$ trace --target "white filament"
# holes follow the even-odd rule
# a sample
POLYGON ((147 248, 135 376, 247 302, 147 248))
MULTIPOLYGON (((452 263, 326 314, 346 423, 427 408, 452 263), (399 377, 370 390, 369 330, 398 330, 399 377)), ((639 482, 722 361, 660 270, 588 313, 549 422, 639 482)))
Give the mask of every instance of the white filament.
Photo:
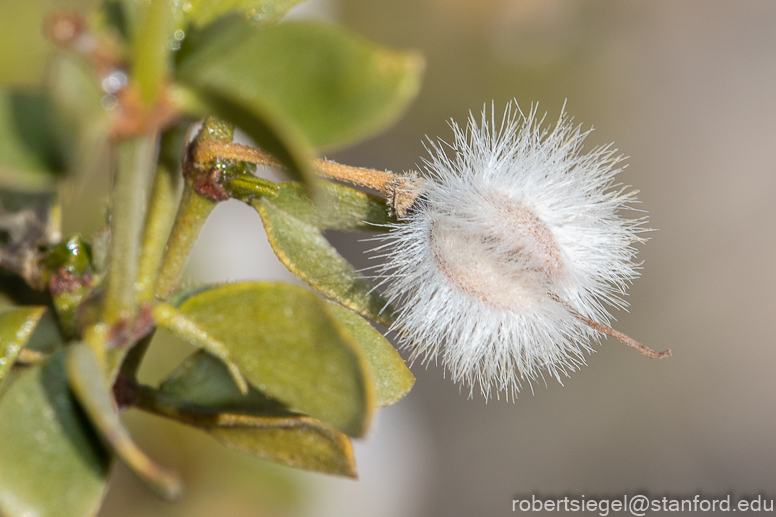
POLYGON ((626 307, 621 295, 638 272, 633 260, 643 219, 624 219, 617 214, 635 200, 635 192, 626 192, 614 183, 622 159, 610 145, 582 153, 582 144, 589 132, 573 126, 564 113, 554 127, 543 129, 534 109, 527 115, 509 105, 499 126, 484 110, 479 123, 472 115, 465 130, 453 123, 454 139, 452 145, 432 142, 424 168, 429 177, 425 191, 402 223, 391 227, 384 244, 378 248, 387 259, 380 272, 388 300, 401 306, 393 329, 413 360, 420 358, 423 363, 439 357, 456 382, 479 387, 486 398, 493 390, 515 396, 524 380, 530 381, 546 373, 558 379, 586 362, 583 352, 600 335, 569 312, 564 303, 585 317, 608 325, 610 316, 605 306, 626 307))

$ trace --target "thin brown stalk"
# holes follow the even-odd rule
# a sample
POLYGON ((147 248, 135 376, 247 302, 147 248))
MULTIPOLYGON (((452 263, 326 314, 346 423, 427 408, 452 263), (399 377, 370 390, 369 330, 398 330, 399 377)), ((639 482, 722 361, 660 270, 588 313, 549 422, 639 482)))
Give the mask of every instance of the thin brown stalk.
POLYGON ((613 337, 625 344, 637 350, 642 354, 653 359, 663 359, 672 355, 671 349, 667 349, 661 352, 657 352, 626 335, 608 326, 592 320, 582 315, 555 295, 550 295, 551 298, 562 305, 570 314, 594 330, 613 337))

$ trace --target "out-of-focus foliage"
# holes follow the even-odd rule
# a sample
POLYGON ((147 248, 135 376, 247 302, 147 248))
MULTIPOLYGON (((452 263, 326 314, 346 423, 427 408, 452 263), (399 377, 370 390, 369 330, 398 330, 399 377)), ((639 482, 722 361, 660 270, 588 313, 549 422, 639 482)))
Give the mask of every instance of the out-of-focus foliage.
POLYGON ((57 515, 65 517, 80 517, 96 513, 103 495, 110 461, 109 457, 69 391, 65 368, 66 351, 60 351, 38 364, 21 372, 0 399, 0 506, 5 515, 57 515))
POLYGON ((241 98, 249 105, 293 121, 301 130, 310 143, 318 148, 349 143, 385 125, 418 89, 418 75, 422 62, 417 55, 382 48, 333 27, 311 23, 286 23, 260 30, 247 31, 242 40, 231 45, 229 51, 218 58, 185 65, 181 74, 186 81, 201 88, 210 88, 232 98, 241 98))
POLYGON ((86 14, 95 10, 100 4, 100 0, 37 0, 33 1, 8 1, 0 3, 0 78, 0 83, 16 88, 37 89, 43 81, 48 59, 54 50, 46 40, 44 34, 44 25, 49 16, 56 11, 74 11, 86 14))
POLYGON ((395 221, 382 199, 315 178, 311 161, 320 150, 349 144, 382 130, 399 116, 418 91, 423 60, 415 53, 384 48, 335 26, 279 21, 298 0, 159 0, 65 1, 32 0, 0 3, 0 325, 0 513, 9 517, 95 515, 103 498, 111 462, 117 458, 162 497, 173 498, 180 494, 180 480, 141 452, 122 421, 121 410, 131 407, 199 429, 227 446, 277 463, 318 472, 356 477, 350 438, 365 435, 377 408, 400 400, 415 381, 394 349, 361 315, 387 325, 392 309, 323 237, 322 230, 381 231, 395 221), (334 301, 301 287, 271 283, 226 284, 180 289, 180 274, 205 220, 220 201, 232 198, 251 204, 261 214, 275 252, 294 273, 334 301), (58 195, 63 179, 76 186, 106 176, 113 178, 105 228, 62 239, 58 195), (166 327, 201 349, 186 359, 157 387, 140 384, 137 376, 147 350, 157 347, 156 327, 166 327), (277 184, 253 176, 255 165, 238 153, 228 154, 237 125, 300 182, 277 184), (199 136, 186 132, 197 119, 207 117, 199 136))

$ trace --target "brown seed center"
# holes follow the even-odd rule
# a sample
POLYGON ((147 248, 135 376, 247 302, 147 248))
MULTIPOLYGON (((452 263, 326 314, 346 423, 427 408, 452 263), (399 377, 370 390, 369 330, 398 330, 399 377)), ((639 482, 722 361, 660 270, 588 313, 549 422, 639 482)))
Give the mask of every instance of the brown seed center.
POLYGON ((456 224, 450 216, 431 217, 430 236, 435 260, 441 272, 460 288, 483 302, 511 310, 529 307, 546 299, 546 293, 552 291, 551 286, 561 273, 563 266, 559 249, 550 229, 534 212, 522 204, 506 197, 494 196, 490 201, 492 209, 476 218, 477 224, 468 221, 464 224, 456 224))

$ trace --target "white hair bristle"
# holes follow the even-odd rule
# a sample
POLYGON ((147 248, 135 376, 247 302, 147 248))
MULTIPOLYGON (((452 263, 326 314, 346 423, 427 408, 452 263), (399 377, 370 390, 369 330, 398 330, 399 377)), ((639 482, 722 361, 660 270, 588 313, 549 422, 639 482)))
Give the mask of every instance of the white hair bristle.
POLYGON ((579 316, 609 325, 607 306, 622 308, 627 304, 621 297, 632 279, 638 275, 633 243, 638 241, 644 219, 622 219, 618 213, 635 201, 635 194, 614 183, 622 158, 612 146, 597 147, 584 154, 581 146, 588 134, 563 114, 555 126, 545 129, 534 108, 527 116, 510 104, 499 126, 484 109, 479 123, 472 114, 465 130, 453 123, 454 143, 432 142, 423 167, 429 176, 424 192, 400 224, 393 225, 379 249, 386 260, 380 271, 388 300, 400 306, 393 329, 412 360, 420 358, 423 363, 439 358, 456 382, 479 387, 485 397, 504 391, 508 398, 517 394, 523 380, 531 381, 546 373, 558 379, 585 363, 584 351, 590 351, 589 341, 601 335, 583 322, 579 316))

